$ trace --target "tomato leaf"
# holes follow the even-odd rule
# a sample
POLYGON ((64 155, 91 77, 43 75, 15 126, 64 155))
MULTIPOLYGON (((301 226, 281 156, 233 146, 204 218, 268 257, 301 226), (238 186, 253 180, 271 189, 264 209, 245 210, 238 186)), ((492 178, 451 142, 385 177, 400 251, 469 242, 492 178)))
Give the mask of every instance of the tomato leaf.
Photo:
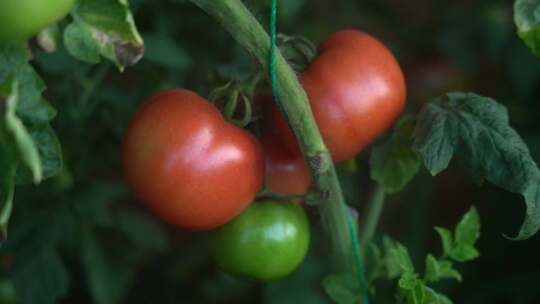
POLYGON ((372 151, 370 160, 371 168, 371 178, 377 182, 387 194, 401 191, 405 186, 417 173, 421 163, 420 158, 416 152, 412 148, 413 141, 414 121, 412 117, 406 116, 399 121, 396 125, 392 136, 383 144, 375 147, 372 151))
POLYGON ((443 248, 442 258, 436 259, 432 254, 428 254, 425 261, 425 271, 423 279, 416 270, 406 247, 388 237, 383 237, 383 250, 379 249, 372 243, 372 255, 368 256, 374 263, 367 281, 371 282, 386 275, 388 279, 398 278, 396 302, 406 304, 452 304, 451 300, 429 287, 428 283, 435 283, 445 279, 454 279, 461 282, 462 276, 453 266, 453 261, 465 262, 477 257, 478 253, 474 246, 479 236, 480 225, 477 211, 473 207, 463 217, 456 227, 454 233, 444 228, 435 228, 441 237, 443 248))
MULTIPOLYGON (((63 165, 63 159, 61 147, 58 139, 53 129, 47 124, 45 125, 31 125, 28 129, 30 135, 38 150, 40 160, 42 165, 43 175, 43 179, 46 179, 55 176, 61 169, 63 165)), ((31 179, 28 171, 21 168, 17 173, 17 178, 16 180, 18 184, 26 184, 31 179)))
POLYGON ((440 236, 443 250, 443 255, 448 256, 449 256, 451 251, 452 251, 453 245, 453 236, 452 232, 444 228, 439 227, 435 227, 435 229, 439 235, 440 236))
POLYGON ((326 277, 323 281, 323 286, 327 294, 335 303, 342 304, 362 304, 362 293, 358 286, 357 280, 352 273, 340 273, 338 274, 333 274, 326 277))
POLYGON ((423 288, 424 293, 425 297, 425 303, 428 304, 452 304, 452 301, 444 295, 440 293, 436 292, 436 291, 429 287, 424 285, 423 288))
MULTIPOLYGON (((5 114, 2 122, 6 131, 12 139, 17 149, 19 158, 23 165, 30 169, 34 183, 38 183, 42 180, 43 174, 42 166, 38 150, 32 138, 20 118, 16 115, 16 111, 18 100, 18 88, 17 81, 12 77, 8 77, 4 83, 0 87, 0 100, 3 104, 4 110, 1 114, 5 114)), ((4 141, 3 145, 10 144, 5 142, 4 141)))
POLYGON ((137 270, 137 266, 154 254, 166 249, 168 244, 164 230, 159 224, 148 215, 129 208, 113 208, 112 203, 126 195, 126 189, 122 183, 95 183, 87 186, 84 192, 79 194, 77 198, 76 213, 79 218, 83 219, 80 223, 82 227, 79 240, 74 246, 78 249, 87 278, 88 286, 93 299, 98 304, 119 303, 129 288, 137 270))
POLYGON ((397 303, 410 304, 451 304, 452 302, 445 296, 428 287, 423 280, 419 278, 418 274, 411 272, 406 272, 401 277, 398 282, 397 303))
POLYGON ((463 217, 456 227, 453 235, 451 231, 438 227, 435 228, 440 235, 443 249, 443 255, 451 258, 456 261, 463 262, 472 260, 478 257, 479 253, 475 247, 475 244, 480 235, 480 226, 478 213, 473 206, 463 217))
POLYGON ((402 244, 398 243, 397 244, 394 250, 394 255, 398 258, 400 267, 401 267, 403 273, 413 273, 415 272, 413 263, 411 259, 407 249, 402 244))
POLYGON ((23 266, 18 268, 13 276, 13 281, 20 303, 25 304, 52 304, 59 303, 60 299, 66 294, 68 290, 69 276, 66 267, 55 250, 49 249, 39 253, 33 258, 27 261, 23 266))
MULTIPOLYGON (((242 301, 242 295, 246 293, 251 286, 251 282, 237 278, 222 272, 219 272, 216 276, 203 283, 204 297, 199 300, 200 302, 215 303, 223 302, 236 303, 242 301)), ((280 297, 273 291, 268 301, 261 301, 267 304, 294 304, 299 303, 295 297, 295 292, 306 292, 305 288, 293 288, 296 287, 281 281, 276 282, 283 283, 283 286, 292 292, 283 292, 283 301, 279 301, 280 297)), ((316 293, 314 304, 326 304, 319 295, 319 293, 316 293)), ((270 293, 267 289, 271 289, 270 283, 262 288, 264 288, 263 294, 267 294, 270 293)), ((260 298, 266 297, 264 295, 260 298)))
POLYGON ((480 255, 474 246, 480 235, 480 226, 478 213, 474 207, 467 213, 466 213, 456 227, 454 235, 455 248, 451 252, 450 257, 457 261, 464 262, 477 258, 480 255))
POLYGON ((529 238, 540 229, 540 171, 531 156, 528 148, 520 136, 509 124, 509 120, 506 108, 492 99, 471 93, 465 93, 455 92, 436 99, 424 107, 418 117, 416 126, 414 147, 421 155, 428 170, 435 175, 447 168, 454 154, 463 162, 466 170, 478 181, 486 180, 509 191, 523 195, 527 207, 525 219, 516 238, 518 240, 529 238))
POLYGON ((540 58, 540 1, 536 0, 517 0, 514 5, 514 17, 515 23, 518 29, 518 34, 521 38, 529 47, 536 56, 540 58))
POLYGON ((58 26, 56 23, 50 25, 44 29, 39 32, 36 38, 36 42, 45 52, 50 53, 56 51, 61 41, 61 34, 58 26))
POLYGON ((4 279, 0 279, 0 302, 1 300, 3 304, 17 304, 16 297, 16 292, 13 283, 9 280, 5 278, 4 279))
POLYGON ((42 98, 42 93, 45 88, 43 81, 28 62, 29 58, 29 51, 22 45, 12 45, 4 44, 0 46, 0 83, 4 83, 8 77, 13 76, 17 83, 18 100, 17 104, 16 113, 25 123, 38 124, 45 124, 52 120, 55 116, 56 112, 52 106, 42 98))
POLYGON ((105 249, 106 245, 99 240, 96 234, 89 229, 85 229, 82 238, 81 254, 90 290, 95 303, 100 304, 116 303, 120 301, 125 291, 133 276, 134 272, 133 266, 129 256, 121 256, 118 251, 115 253, 105 249))
POLYGON ((135 64, 142 58, 144 51, 144 44, 142 39, 136 28, 134 20, 129 8, 128 0, 81 0, 73 11, 74 21, 68 26, 64 32, 64 41, 67 49, 72 55, 80 60, 90 63, 98 63, 101 55, 115 63, 120 70, 135 64))
MULTIPOLYGON (((12 157, 9 164, 15 166, 20 162, 23 166, 18 167, 16 178, 17 183, 27 183, 31 182, 38 183, 43 179, 55 175, 59 170, 62 164, 61 150, 57 139, 52 129, 48 126, 48 122, 56 115, 55 110, 43 99, 41 95, 45 87, 42 81, 28 62, 28 51, 24 46, 13 44, 2 44, 0 48, 0 115, 4 116, 0 119, 5 135, 0 140, 0 146, 4 146, 4 151, 11 150, 12 157)), ((8 220, 3 218, 2 225, 5 229, 8 220)), ((9 212, 3 214, 8 217, 9 212)))
POLYGON ((120 233, 135 246, 150 251, 160 251, 166 249, 168 242, 162 227, 154 218, 145 213, 140 212, 135 209, 129 208, 111 208, 111 204, 115 201, 127 195, 127 190, 122 183, 96 183, 88 185, 84 192, 79 196, 77 204, 75 208, 78 215, 87 219, 88 225, 103 228, 111 228, 120 233))
POLYGON ((184 48, 180 45, 178 41, 174 39, 172 35, 168 35, 155 33, 144 35, 145 47, 145 60, 148 60, 158 65, 169 68, 184 70, 190 67, 192 63, 192 59, 184 48))
POLYGON ((5 131, 0 126, 0 204, 0 230, 3 239, 6 236, 8 223, 12 212, 15 187, 15 177, 17 166, 13 156, 13 152, 11 148, 3 144, 5 141, 5 131))
POLYGON ((82 61, 93 64, 98 64, 101 60, 100 54, 101 48, 100 44, 96 43, 92 30, 80 23, 73 23, 68 25, 64 31, 64 41, 67 49, 71 55, 82 61))
POLYGON ((446 278, 452 278, 458 281, 462 280, 461 274, 453 268, 453 265, 451 261, 443 260, 437 260, 433 255, 429 254, 426 258, 425 275, 425 280, 428 282, 436 282, 446 278))
POLYGON ((98 304, 118 303, 123 298, 135 275, 138 265, 158 250, 164 249, 166 245, 160 230, 152 234, 145 232, 150 238, 145 238, 145 236, 139 236, 139 240, 135 244, 132 234, 128 234, 129 242, 121 239, 111 237, 110 233, 104 234, 99 234, 88 226, 83 232, 82 243, 80 247, 82 260, 88 280, 89 287, 94 301, 98 304), (133 249, 127 252, 121 247, 128 247, 133 249))
POLYGON ((476 208, 472 207, 463 217, 456 227, 455 231, 455 235, 456 241, 459 244, 474 245, 480 235, 480 229, 479 216, 476 208))
POLYGON ((413 272, 414 273, 404 273, 399 280, 398 284, 397 303, 418 304, 425 303, 425 296, 424 285, 421 279, 419 279, 417 274, 413 272))
POLYGON ((33 182, 38 183, 42 180, 56 175, 62 166, 62 155, 59 142, 52 128, 46 123, 39 125, 31 122, 26 124, 23 121, 17 114, 17 110, 19 106, 20 102, 18 91, 19 86, 16 80, 12 77, 8 77, 0 89, 0 99, 4 100, 2 102, 4 110, 0 114, 4 114, 4 128, 9 136, 3 139, 0 144, 14 146, 17 148, 17 156, 13 161, 20 161, 24 166, 17 171, 17 183, 21 184, 33 182))
POLYGON ((86 186, 84 190, 77 195, 77 204, 74 206, 76 213, 87 220, 89 225, 105 228, 109 228, 114 226, 115 222, 114 214, 110 212, 110 203, 126 195, 127 191, 123 185, 118 183, 102 182, 98 183, 92 183, 86 186))
POLYGON ((385 254, 383 260, 384 264, 383 264, 385 268, 387 273, 387 277, 390 279, 399 277, 403 272, 402 265, 401 267, 402 262, 400 261, 404 259, 403 255, 401 258, 397 247, 397 243, 392 240, 388 237, 383 238, 383 243, 385 254))
MULTIPOLYGON (((296 304, 300 303, 319 304, 327 304, 328 300, 320 295, 320 285, 323 278, 328 272, 328 268, 326 263, 324 257, 313 255, 308 255, 302 264, 302 266, 285 278, 266 284, 263 288, 263 292, 262 303, 271 304, 296 304)), ((215 298, 208 302, 214 303, 223 301, 225 295, 230 298, 229 294, 239 295, 236 291, 240 286, 236 283, 237 287, 231 285, 228 289, 222 288, 220 293, 215 293, 215 298)), ((241 280, 236 280, 248 285, 250 281, 241 280)), ((238 300, 235 303, 242 301, 238 300)))
POLYGON ((162 228, 156 221, 147 215, 133 210, 126 209, 116 215, 115 225, 119 232, 123 233, 126 237, 133 245, 146 250, 159 252, 168 248, 168 241, 166 238, 162 228))

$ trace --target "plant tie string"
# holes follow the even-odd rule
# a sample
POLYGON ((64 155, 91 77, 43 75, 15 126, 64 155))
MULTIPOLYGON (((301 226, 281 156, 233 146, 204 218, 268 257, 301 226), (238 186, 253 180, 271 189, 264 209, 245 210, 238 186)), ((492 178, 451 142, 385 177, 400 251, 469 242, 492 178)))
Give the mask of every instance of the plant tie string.
MULTIPOLYGON (((277 35, 276 31, 277 15, 277 0, 271 0, 270 23, 270 40, 269 63, 269 75, 271 86, 272 94, 279 106, 281 103, 277 79, 276 66, 276 56, 277 48, 276 43, 277 35)), ((347 224, 351 241, 352 255, 356 270, 358 284, 360 289, 363 293, 363 304, 368 304, 368 298, 367 294, 368 292, 363 272, 362 258, 361 256, 359 243, 356 228, 352 216, 348 210, 347 206, 343 206, 343 212, 346 212, 347 224)))
POLYGON ((277 20, 276 22, 277 16, 277 0, 271 0, 270 25, 270 40, 269 63, 269 74, 271 85, 272 94, 278 104, 282 104, 281 103, 278 87, 276 68, 276 44, 277 35, 276 31, 277 25, 276 27, 277 20))
POLYGON ((358 283, 360 288, 363 292, 363 304, 369 304, 368 292, 364 276, 362 258, 360 250, 360 244, 358 238, 357 230, 353 220, 353 216, 346 205, 343 211, 347 213, 347 224, 349 229, 349 233, 351 237, 351 243, 353 258, 355 265, 358 283))

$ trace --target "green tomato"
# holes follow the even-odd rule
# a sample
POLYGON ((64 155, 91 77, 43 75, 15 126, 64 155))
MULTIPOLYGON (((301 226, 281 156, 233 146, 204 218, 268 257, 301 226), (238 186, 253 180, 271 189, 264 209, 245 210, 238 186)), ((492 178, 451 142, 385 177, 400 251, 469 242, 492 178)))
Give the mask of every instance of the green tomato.
POLYGON ((68 14, 76 0, 0 0, 0 41, 13 41, 26 39, 34 35, 49 25, 60 20, 68 14))
POLYGON ((233 275, 267 281, 281 278, 294 271, 303 260, 308 250, 310 237, 309 224, 306 214, 301 206, 293 203, 282 203, 271 201, 263 201, 254 203, 240 215, 225 225, 213 231, 210 237, 210 247, 212 256, 220 268, 233 275))

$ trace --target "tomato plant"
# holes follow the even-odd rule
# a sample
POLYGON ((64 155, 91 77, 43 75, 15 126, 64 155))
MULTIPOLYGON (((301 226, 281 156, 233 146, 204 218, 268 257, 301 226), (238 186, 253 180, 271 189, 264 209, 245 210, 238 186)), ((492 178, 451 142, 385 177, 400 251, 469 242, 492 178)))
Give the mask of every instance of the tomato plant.
POLYGON ((196 230, 213 228, 225 223, 238 214, 249 205, 261 187, 263 178, 264 162, 260 145, 257 140, 248 133, 225 121, 217 109, 211 103, 192 92, 182 89, 173 89, 160 92, 145 103, 134 117, 126 132, 122 152, 125 176, 132 188, 153 211, 166 221, 179 227, 196 230))
POLYGON ((75 3, 75 0, 51 0, 47 1, 33 0, 3 0, 0 4, 0 41, 5 40, 14 40, 25 39, 37 33, 49 25, 61 19, 67 15, 75 3))
POLYGON ((160 1, 86 0, 70 1, 0 0, 0 303, 39 304, 78 303, 112 304, 173 303, 311 303, 411 304, 454 303, 540 303, 536 277, 540 270, 537 257, 540 223, 540 121, 538 117, 540 70, 539 0, 491 1, 420 1, 194 0, 160 1), (269 110, 256 101, 261 93, 272 91, 272 98, 265 95, 269 110), (401 68, 408 84, 405 90, 401 68))
MULTIPOLYGON (((334 160, 338 162, 352 158, 382 133, 389 128, 405 107, 406 90, 404 77, 400 67, 392 53, 378 40, 366 33, 353 30, 347 30, 334 33, 321 43, 317 56, 308 68, 298 77, 308 96, 312 111, 325 143, 332 154, 334 160)), ((284 119, 277 116, 276 124, 284 141, 294 150, 295 141, 284 119)))
POLYGON ((293 203, 283 203, 272 201, 260 201, 254 203, 243 213, 229 223, 212 232, 210 239, 210 245, 212 256, 220 268, 232 274, 267 281, 281 278, 292 272, 303 260, 308 250, 310 235, 309 225, 306 214, 301 206, 293 203))

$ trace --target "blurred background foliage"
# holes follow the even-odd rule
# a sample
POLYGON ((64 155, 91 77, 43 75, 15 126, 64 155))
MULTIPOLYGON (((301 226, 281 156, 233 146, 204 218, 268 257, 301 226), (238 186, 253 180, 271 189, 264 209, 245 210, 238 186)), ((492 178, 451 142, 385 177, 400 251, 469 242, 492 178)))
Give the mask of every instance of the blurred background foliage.
MULTIPOLYGON (((208 257, 204 233, 186 233, 164 226, 146 212, 128 192, 122 180, 119 149, 122 133, 132 115, 144 98, 164 88, 179 86, 190 88, 205 96, 214 87, 231 78, 244 79, 257 68, 252 61, 212 19, 185 0, 131 0, 130 4, 138 27, 146 43, 146 55, 139 64, 120 74, 112 64, 105 62, 92 66, 76 61, 62 48, 51 54, 36 50, 34 65, 47 84, 46 97, 59 112, 53 124, 62 144, 65 166, 60 175, 37 186, 24 186, 17 189, 14 215, 8 240, 0 252, 0 303, 50 303, 165 303, 328 303, 321 288, 321 280, 329 270, 327 264, 329 251, 320 235, 321 226, 316 214, 312 212, 313 244, 309 255, 298 271, 284 280, 267 284, 237 280, 218 271, 208 257)), ((533 156, 540 162, 540 62, 515 34, 511 1, 497 0, 334 0, 279 0, 279 32, 305 36, 317 43, 330 33, 343 28, 359 28, 378 37, 394 51, 404 70, 408 84, 408 112, 416 113, 428 99, 453 90, 472 91, 494 98, 508 107, 512 124, 529 144, 533 156)), ((467 178, 457 163, 434 179, 424 169, 404 192, 391 197, 383 214, 379 235, 388 234, 408 247, 418 268, 423 268, 422 259, 428 251, 440 253, 439 242, 433 226, 452 227, 472 204, 478 207, 482 224, 482 235, 479 242, 480 259, 462 266, 463 284, 451 283, 439 287, 456 303, 525 304, 540 303, 537 281, 540 274, 540 236, 521 242, 511 242, 502 235, 515 235, 523 217, 524 205, 520 196, 508 193, 488 184, 477 185, 467 178)), ((363 203, 373 187, 368 174, 368 150, 358 156, 358 173, 340 170, 340 177, 349 203, 363 213, 363 203)), ((373 303, 393 303, 394 282, 379 285, 373 303)), ((267 24, 268 2, 245 1, 262 23, 267 24)))

